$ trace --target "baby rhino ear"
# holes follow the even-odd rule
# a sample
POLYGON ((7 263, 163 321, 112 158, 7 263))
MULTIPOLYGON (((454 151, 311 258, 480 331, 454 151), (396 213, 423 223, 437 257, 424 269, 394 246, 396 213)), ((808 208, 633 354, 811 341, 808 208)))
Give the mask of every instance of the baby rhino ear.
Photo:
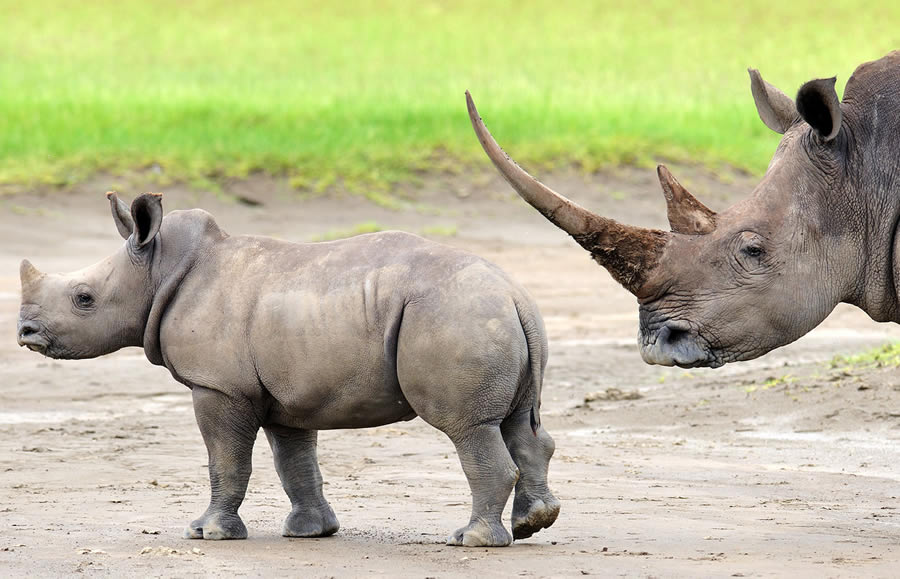
POLYGON ((147 193, 141 195, 134 200, 131 207, 131 215, 134 226, 131 241, 136 249, 142 248, 153 240, 160 228, 163 216, 162 203, 162 194, 147 193))
POLYGON ((143 248, 155 237, 159 230, 163 216, 161 201, 162 195, 151 193, 141 195, 135 199, 130 207, 118 197, 116 192, 108 192, 107 197, 110 202, 112 215, 118 231, 123 238, 131 241, 135 249, 143 248))
POLYGON ((131 235, 134 228, 134 224, 129 207, 118 197, 116 192, 110 191, 105 194, 110 202, 112 215, 118 231, 123 238, 127 240, 131 235))

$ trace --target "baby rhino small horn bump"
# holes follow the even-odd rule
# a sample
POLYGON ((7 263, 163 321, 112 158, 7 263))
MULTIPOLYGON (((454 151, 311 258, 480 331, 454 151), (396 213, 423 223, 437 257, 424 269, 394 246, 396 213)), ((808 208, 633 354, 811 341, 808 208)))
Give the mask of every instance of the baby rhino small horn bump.
POLYGON ((708 234, 716 229, 716 213, 704 205, 699 201, 684 188, 664 165, 659 165, 657 169, 659 179, 667 204, 668 219, 673 232, 690 235, 699 235, 708 234))
POLYGON ((23 259, 20 266, 20 278, 23 285, 30 283, 32 283, 37 280, 42 276, 41 272, 35 267, 27 259, 23 259))

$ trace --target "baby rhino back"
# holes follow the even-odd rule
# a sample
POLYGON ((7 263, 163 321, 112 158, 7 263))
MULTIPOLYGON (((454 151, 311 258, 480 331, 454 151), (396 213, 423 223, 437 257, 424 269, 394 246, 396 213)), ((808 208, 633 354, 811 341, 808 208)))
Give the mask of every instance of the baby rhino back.
POLYGON ((490 362, 482 358, 502 353, 499 362, 518 365, 511 373, 517 377, 527 366, 527 349, 512 296, 531 304, 523 292, 497 268, 476 256, 404 233, 388 232, 361 236, 338 242, 296 245, 259 237, 231 237, 183 284, 186 294, 202 296, 183 317, 177 332, 191 337, 175 349, 173 366, 185 380, 218 389, 259 389, 258 396, 272 395, 274 421, 315 429, 374 426, 416 416, 397 378, 397 350, 405 351, 407 360, 438 354, 480 368, 490 362), (206 368, 208 360, 217 360, 212 372, 206 368))

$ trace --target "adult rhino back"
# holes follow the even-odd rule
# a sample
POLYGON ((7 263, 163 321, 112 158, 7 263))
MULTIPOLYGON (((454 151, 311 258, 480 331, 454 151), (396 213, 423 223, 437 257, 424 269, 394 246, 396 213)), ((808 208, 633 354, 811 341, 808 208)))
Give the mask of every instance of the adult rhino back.
POLYGON ((208 450, 212 496, 208 510, 185 530, 189 538, 244 538, 247 532, 237 512, 247 488, 253 443, 260 427, 266 431, 283 485, 293 505, 282 532, 287 536, 322 536, 336 532, 338 521, 324 497, 316 456, 316 430, 373 426, 419 416, 448 435, 456 447, 474 497, 471 522, 451 535, 449 544, 473 546, 507 545, 513 540, 499 519, 514 486, 513 535, 520 539, 554 523, 560 505, 547 486, 547 467, 555 445, 539 421, 540 391, 547 354, 546 338, 537 308, 526 292, 495 266, 474 255, 405 233, 386 232, 326 243, 296 244, 264 237, 226 235, 209 214, 199 210, 174 212, 163 219, 159 196, 140 196, 130 209, 111 194, 114 221, 127 242, 119 255, 79 272, 50 278, 23 264, 23 307, 19 326, 47 330, 20 334, 20 342, 45 352, 64 351, 98 333, 91 325, 99 322, 104 335, 124 335, 120 343, 104 343, 101 350, 80 349, 78 357, 96 356, 123 346, 143 344, 151 362, 165 365, 176 379, 192 388, 196 418, 208 450), (71 319, 72 286, 93 294, 93 305, 71 319), (122 332, 110 331, 121 320, 132 320, 122 332), (121 297, 123 287, 134 295, 121 297))

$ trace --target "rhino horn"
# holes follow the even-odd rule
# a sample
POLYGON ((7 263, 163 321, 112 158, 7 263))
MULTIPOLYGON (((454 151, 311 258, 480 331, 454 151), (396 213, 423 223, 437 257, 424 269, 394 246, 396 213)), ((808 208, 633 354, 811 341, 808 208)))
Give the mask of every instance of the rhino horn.
POLYGON ((20 279, 23 288, 34 283, 44 276, 36 267, 32 265, 30 261, 24 258, 20 265, 20 279))
POLYGON ((555 225, 568 233, 583 247, 590 252, 594 260, 608 270, 615 280, 633 294, 638 294, 650 271, 656 266, 669 239, 671 234, 655 229, 648 229, 622 224, 589 211, 557 193, 531 176, 504 152, 493 138, 480 117, 470 94, 466 91, 468 112, 472 125, 486 153, 498 170, 519 195, 555 225))
POLYGON ((660 183, 667 203, 668 219, 673 232, 690 235, 701 235, 710 233, 716 229, 716 213, 701 203, 677 181, 665 165, 658 165, 657 170, 660 183))

